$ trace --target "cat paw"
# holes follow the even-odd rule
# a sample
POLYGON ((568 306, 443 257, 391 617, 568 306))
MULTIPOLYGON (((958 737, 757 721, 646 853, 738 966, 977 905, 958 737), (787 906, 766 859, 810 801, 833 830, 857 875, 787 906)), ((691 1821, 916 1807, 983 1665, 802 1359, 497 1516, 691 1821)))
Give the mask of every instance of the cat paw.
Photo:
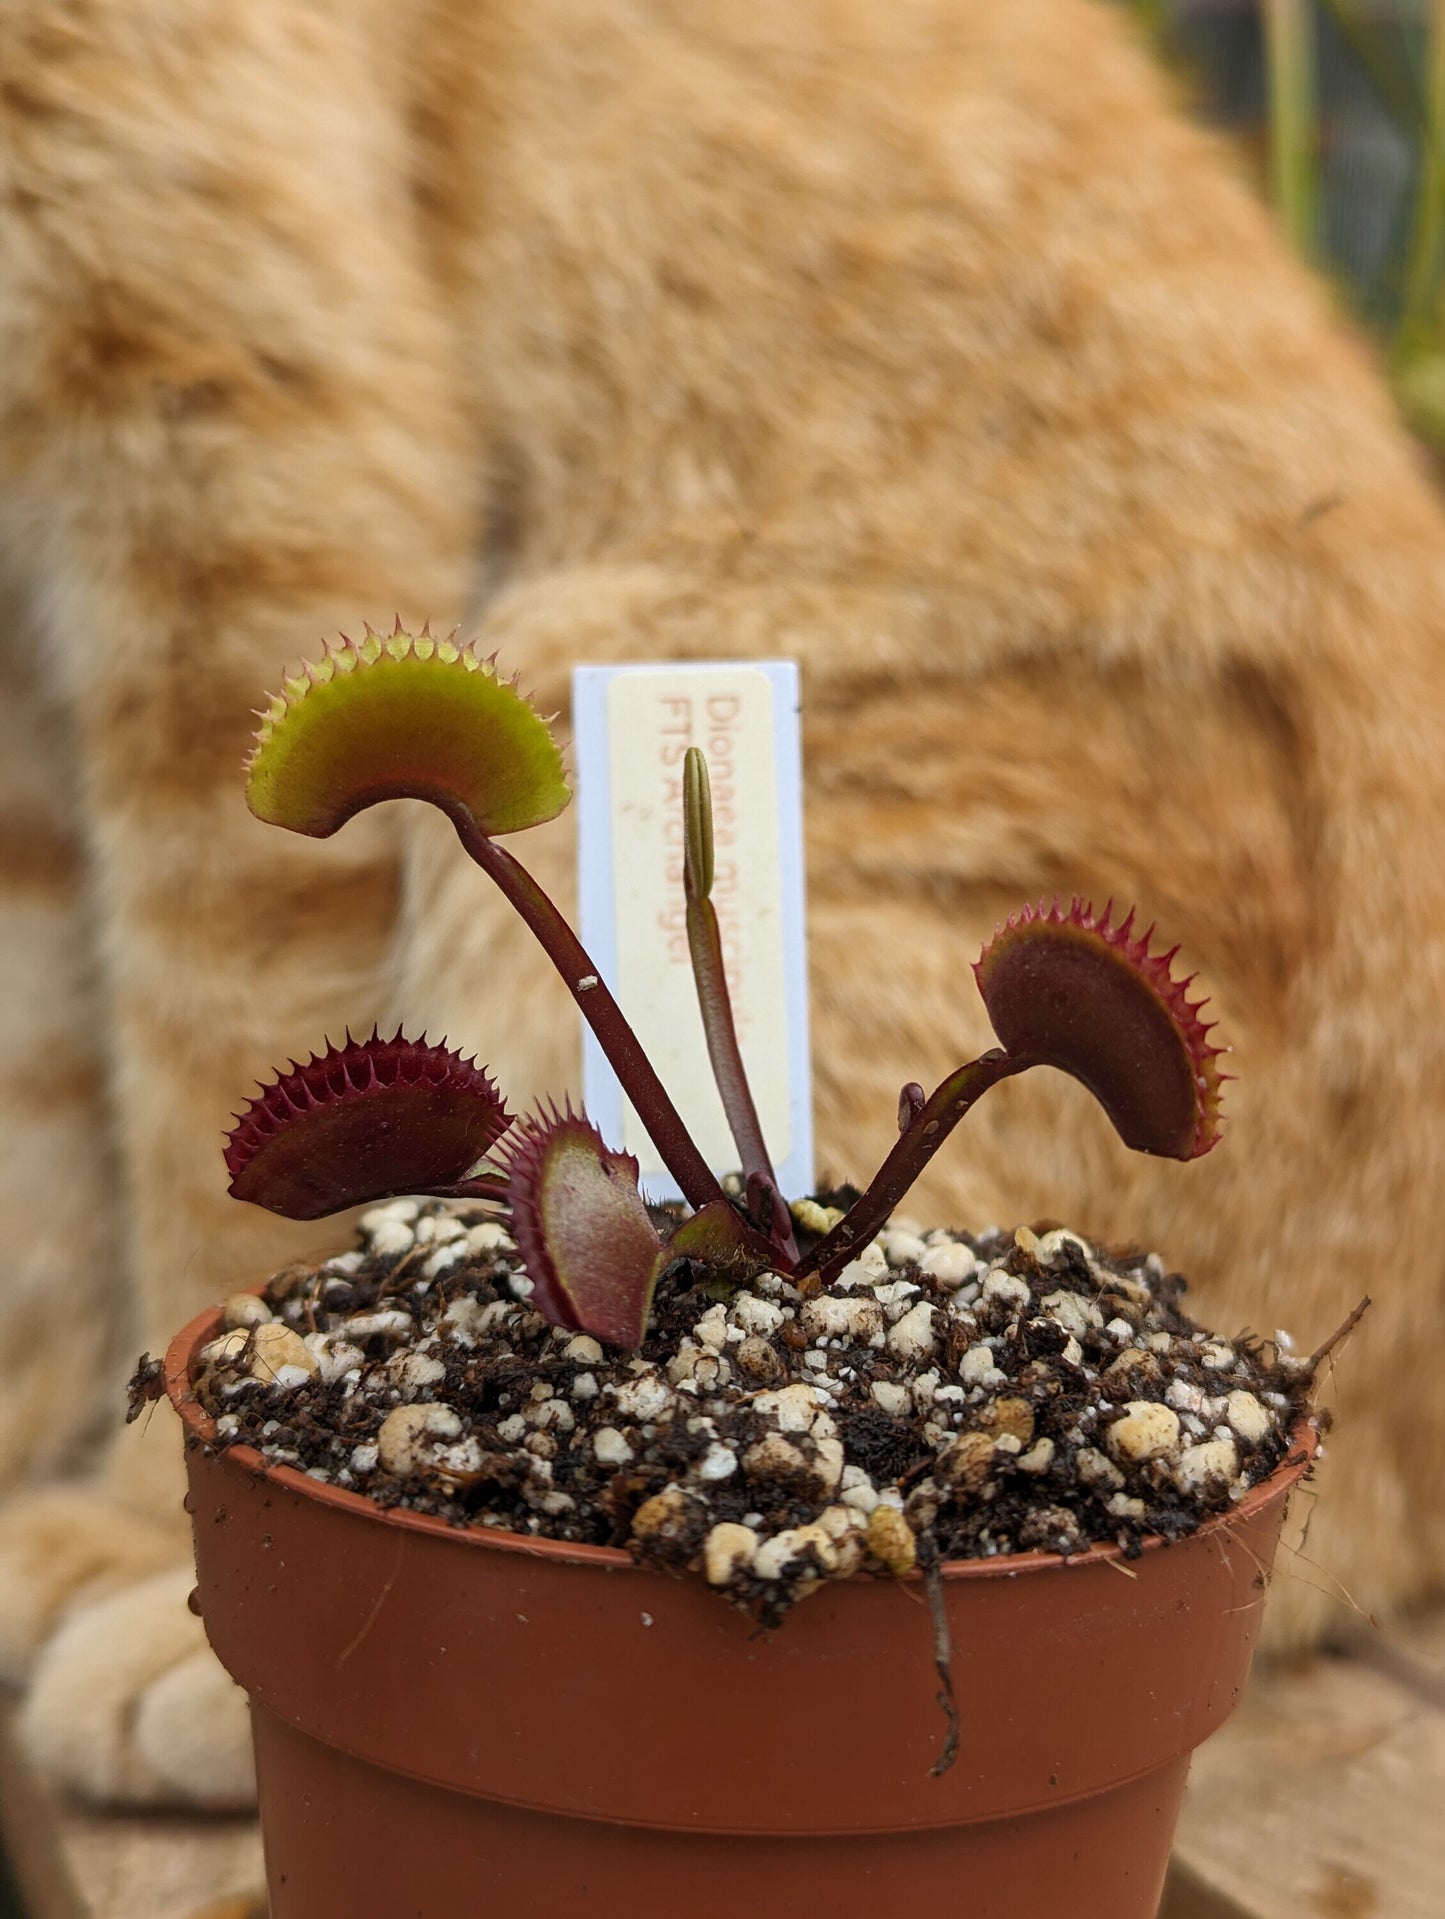
POLYGON ((91 1603, 184 1562, 188 1551, 182 1528, 147 1518, 97 1490, 77 1486, 40 1491, 17 1497, 0 1508, 0 1683, 20 1684, 26 1680, 43 1646, 74 1607, 91 1603))
POLYGON ((111 1805, 147 1806, 188 1805, 217 1811, 253 1807, 255 1792, 247 1700, 216 1660, 186 1602, 194 1581, 190 1568, 175 1568, 75 1611, 45 1646, 37 1662, 21 1718, 21 1731, 35 1760, 64 1786, 88 1799, 111 1805))
POLYGON ((192 1583, 184 1528, 148 1518, 96 1489, 72 1487, 28 1494, 0 1508, 0 1679, 30 1684, 21 1723, 28 1745, 41 1765, 78 1794, 108 1804, 249 1807, 255 1800, 245 1697, 219 1666, 186 1602, 192 1583))

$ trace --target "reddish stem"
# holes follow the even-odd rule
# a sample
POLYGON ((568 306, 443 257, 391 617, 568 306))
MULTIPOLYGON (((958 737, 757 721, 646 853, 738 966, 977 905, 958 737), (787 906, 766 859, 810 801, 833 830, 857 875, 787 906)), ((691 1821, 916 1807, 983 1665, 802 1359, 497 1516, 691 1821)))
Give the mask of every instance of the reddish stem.
POLYGON ((660 1155, 688 1202, 697 1210, 726 1196, 697 1148, 627 1020, 574 932, 541 887, 510 853, 475 827, 457 823, 458 834, 467 853, 490 877, 533 932, 580 1009, 660 1155))
POLYGON ((849 1261, 858 1245, 866 1245, 884 1225, 954 1127, 990 1087, 1040 1062, 994 1050, 956 1070, 940 1084, 903 1130, 865 1192, 836 1226, 801 1260, 795 1279, 818 1275, 807 1291, 816 1291, 849 1261))

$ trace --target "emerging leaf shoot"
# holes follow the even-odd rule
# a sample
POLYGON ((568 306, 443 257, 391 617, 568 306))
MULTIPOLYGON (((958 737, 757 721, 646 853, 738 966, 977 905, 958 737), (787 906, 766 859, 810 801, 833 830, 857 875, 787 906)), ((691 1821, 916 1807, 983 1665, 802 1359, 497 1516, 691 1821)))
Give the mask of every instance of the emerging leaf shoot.
POLYGON ((718 921, 710 896, 714 877, 713 826, 710 782, 705 756, 692 746, 684 759, 684 894, 689 951, 712 1071, 740 1160, 745 1185, 758 1204, 749 1211, 766 1232, 778 1216, 785 1222, 779 1248, 788 1258, 797 1255, 786 1208, 776 1215, 777 1184, 741 1056, 731 1006, 718 921))

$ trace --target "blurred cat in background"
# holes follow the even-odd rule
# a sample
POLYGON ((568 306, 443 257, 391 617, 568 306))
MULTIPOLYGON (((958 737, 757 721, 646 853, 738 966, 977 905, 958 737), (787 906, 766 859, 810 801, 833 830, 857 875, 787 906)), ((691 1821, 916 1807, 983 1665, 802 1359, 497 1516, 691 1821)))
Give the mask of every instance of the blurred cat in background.
MULTIPOLYGON (((587 4, 587 0, 10 0, 0 13, 0 1075, 0 1470, 17 1492, 0 1516, 0 1661, 28 1684, 32 1746, 74 1788, 113 1801, 244 1803, 251 1789, 244 1710, 190 1616, 177 1434, 167 1413, 119 1434, 120 1379, 202 1305, 319 1242, 225 1199, 219 1140, 233 1106, 270 1062, 405 1004, 410 1020, 478 1051, 515 1093, 576 1083, 571 1007, 425 821, 369 813, 324 848, 263 829, 246 814, 238 773, 259 699, 286 665, 361 622, 464 622, 555 707, 578 660, 793 655, 803 667, 818 1118, 825 1166, 842 1175, 876 1164, 900 1080, 932 1080, 986 1042, 966 968, 997 919, 1028 897, 1136 898, 1198 966, 1235 1053, 1227 1146, 1189 1169, 1127 1156, 1077 1087, 1016 1085, 990 1102, 914 1209, 957 1224, 1059 1217, 1104 1238, 1145 1240, 1191 1272, 1205 1319, 1322 1341, 1366 1289, 1377 1299, 1336 1380, 1341 1439, 1320 1473, 1307 1550, 1280 1579, 1271 1621, 1294 1644, 1363 1609, 1401 1608, 1443 1579, 1445 1256, 1437 1215, 1445 1147, 1445 516, 1372 366, 1209 137, 1187 123, 1117 13, 1082 0, 587 4)), ((528 849, 560 900, 570 899, 568 822, 528 849)))

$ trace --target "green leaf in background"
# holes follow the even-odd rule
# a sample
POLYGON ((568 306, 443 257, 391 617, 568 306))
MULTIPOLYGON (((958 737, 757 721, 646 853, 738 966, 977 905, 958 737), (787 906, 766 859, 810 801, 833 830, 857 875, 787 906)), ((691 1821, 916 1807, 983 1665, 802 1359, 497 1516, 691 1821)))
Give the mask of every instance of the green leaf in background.
POLYGON ((1404 418, 1419 438, 1445 458, 1445 408, 1441 396, 1445 350, 1445 0, 1123 0, 1169 66, 1189 72, 1202 115, 1232 131, 1258 166, 1259 183, 1295 247, 1334 281, 1348 306, 1376 333, 1404 418))

